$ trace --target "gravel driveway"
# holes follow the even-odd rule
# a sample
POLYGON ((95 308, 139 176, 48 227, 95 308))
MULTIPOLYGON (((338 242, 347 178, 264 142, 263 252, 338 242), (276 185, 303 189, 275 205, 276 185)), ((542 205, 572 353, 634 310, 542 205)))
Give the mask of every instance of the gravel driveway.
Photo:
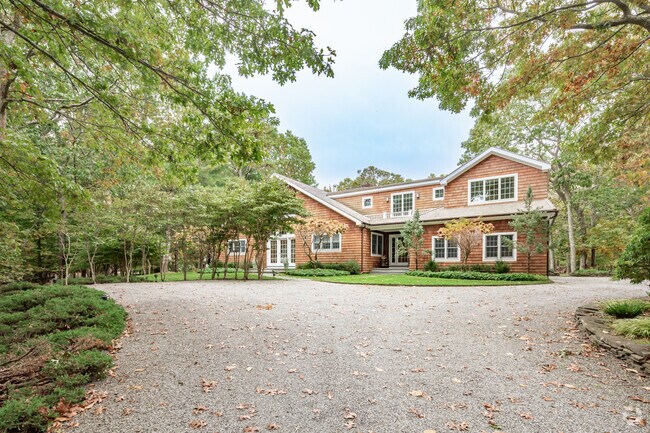
POLYGON ((388 287, 341 285, 301 280, 115 284, 100 287, 127 307, 133 321, 133 332, 118 353, 113 377, 95 385, 97 390, 109 393, 105 401, 75 419, 79 426, 68 428, 72 432, 263 432, 268 431, 313 433, 352 432, 524 432, 636 432, 650 429, 645 423, 650 407, 650 380, 642 378, 621 361, 592 347, 573 323, 574 308, 598 299, 644 295, 643 287, 601 278, 557 278, 555 284, 506 287, 388 287))

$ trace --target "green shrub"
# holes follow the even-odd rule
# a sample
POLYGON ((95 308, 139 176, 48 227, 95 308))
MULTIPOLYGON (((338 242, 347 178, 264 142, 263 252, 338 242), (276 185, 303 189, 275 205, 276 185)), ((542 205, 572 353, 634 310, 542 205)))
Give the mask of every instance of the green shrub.
POLYGON ((624 335, 636 338, 650 339, 650 318, 638 318, 636 319, 618 320, 613 324, 613 328, 618 332, 624 335))
POLYGON ((430 261, 426 262, 423 268, 424 271, 432 272, 436 272, 438 269, 438 263, 433 260, 428 260, 430 261))
POLYGON ((356 275, 361 273, 360 265, 355 261, 348 261, 346 262, 325 263, 319 262, 310 262, 298 265, 297 269, 301 270, 308 269, 323 269, 340 270, 349 272, 349 274, 356 275))
POLYGON ((546 276, 532 274, 520 273, 496 274, 492 273, 478 272, 446 271, 436 272, 418 271, 408 271, 405 275, 434 278, 455 279, 481 280, 500 281, 546 281, 548 280, 546 276))
POLYGON ((0 286, 0 294, 3 294, 11 292, 17 292, 21 291, 35 289, 33 288, 40 287, 38 285, 30 282, 15 282, 0 286))
POLYGON ((104 293, 88 287, 51 285, 47 286, 33 286, 24 290, 3 293, 0 297, 0 363, 27 353, 33 347, 33 362, 39 362, 38 381, 18 383, 0 407, 0 432, 45 432, 53 414, 52 407, 62 399, 73 405, 84 398, 86 384, 103 377, 112 364, 114 359, 102 350, 123 332, 125 326, 126 312, 111 299, 102 299, 104 293))
POLYGON ((294 276, 309 277, 320 277, 341 276, 350 275, 350 271, 331 269, 315 269, 302 269, 290 270, 286 271, 286 275, 294 276))
POLYGON ((640 222, 624 252, 619 258, 615 274, 615 278, 629 278, 632 283, 639 283, 650 279, 650 207, 648 207, 641 213, 640 222))
POLYGON ((495 262, 494 268, 493 268, 495 273, 500 274, 505 274, 510 272, 510 267, 506 262, 499 260, 495 262))
POLYGON ((473 265, 469 265, 469 272, 476 272, 489 273, 494 272, 494 268, 492 266, 481 264, 471 264, 473 265))
POLYGON ((639 300, 620 300, 618 301, 611 301, 605 304, 603 310, 607 314, 620 319, 625 318, 633 318, 650 309, 650 303, 639 300))
POLYGON ((607 270, 595 269, 583 269, 581 270, 577 270, 570 275, 575 276, 581 276, 585 277, 592 276, 611 276, 611 271, 607 270))

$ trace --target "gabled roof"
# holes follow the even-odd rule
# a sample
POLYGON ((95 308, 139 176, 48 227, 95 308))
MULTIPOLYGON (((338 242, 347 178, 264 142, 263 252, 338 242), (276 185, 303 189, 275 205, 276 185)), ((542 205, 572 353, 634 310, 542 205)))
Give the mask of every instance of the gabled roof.
POLYGON ((316 201, 343 216, 353 221, 358 225, 369 223, 369 219, 364 215, 333 199, 327 196, 326 192, 314 187, 276 173, 273 176, 285 182, 290 186, 316 201))
POLYGON ((542 171, 550 171, 551 165, 545 162, 537 160, 508 151, 494 147, 492 147, 478 155, 468 162, 459 167, 448 175, 441 179, 440 184, 445 185, 490 156, 494 155, 502 157, 506 159, 536 168, 542 171))
POLYGON ((435 185, 440 184, 441 177, 425 179, 390 184, 378 186, 362 187, 346 190, 329 192, 327 195, 333 198, 340 198, 358 195, 364 193, 368 194, 378 192, 402 189, 406 187, 413 187, 435 185))

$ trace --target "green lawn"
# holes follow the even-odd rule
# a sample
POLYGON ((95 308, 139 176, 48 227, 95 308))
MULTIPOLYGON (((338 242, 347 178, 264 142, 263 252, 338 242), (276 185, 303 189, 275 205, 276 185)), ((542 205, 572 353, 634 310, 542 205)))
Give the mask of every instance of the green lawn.
MULTIPOLYGON (((177 272, 165 273, 165 282, 171 282, 182 281, 184 280, 182 272, 177 272)), ((159 272, 158 274, 143 276, 138 276, 134 277, 134 281, 150 281, 148 282, 161 281, 159 272)), ((200 276, 198 272, 187 272, 187 280, 190 281, 199 280, 200 276)), ((231 280, 235 280, 235 275, 234 270, 229 270, 226 279, 231 280)), ((249 277, 250 280, 257 280, 257 274, 255 270, 251 270, 249 277)), ((202 277, 202 280, 211 280, 211 272, 205 272, 202 277)), ((243 279, 243 270, 239 270, 237 277, 238 281, 243 279)), ((270 279, 274 279, 274 277, 264 276, 261 278, 265 280, 270 279)), ((224 276, 221 272, 217 278, 220 279, 224 276)))
POLYGON ((389 285, 394 286, 503 286, 518 285, 541 284, 547 283, 549 281, 501 281, 479 280, 451 279, 420 277, 411 276, 400 274, 363 274, 359 275, 336 276, 330 277, 312 277, 313 280, 329 282, 347 284, 389 285))

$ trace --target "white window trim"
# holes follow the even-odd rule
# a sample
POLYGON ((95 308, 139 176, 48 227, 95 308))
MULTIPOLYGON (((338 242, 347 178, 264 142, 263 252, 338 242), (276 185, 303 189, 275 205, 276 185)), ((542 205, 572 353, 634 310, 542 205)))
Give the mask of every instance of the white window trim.
MULTIPOLYGON (((342 237, 343 239, 342 233, 335 233, 335 235, 338 234, 339 236, 339 248, 335 249, 329 248, 331 249, 327 249, 321 248, 318 251, 319 255, 321 253, 340 253, 342 250, 342 237)), ((314 240, 315 234, 312 234, 311 242, 311 246, 313 250, 314 240)))
POLYGON ((500 260, 502 261, 515 262, 517 259, 517 250, 516 246, 517 242, 517 232, 491 232, 483 235, 483 239, 482 254, 484 262, 495 262, 500 260), (509 257, 501 258, 501 235, 513 235, 513 257, 509 257), (493 236, 498 235, 497 249, 498 253, 498 258, 490 258, 486 257, 486 236, 493 236))
POLYGON ((369 209, 373 207, 373 203, 374 201, 373 196, 366 196, 362 197, 362 209, 369 209), (365 201, 368 199, 370 199, 370 204, 369 206, 365 206, 365 201))
MULTIPOLYGON (((467 197, 468 205, 480 205, 496 203, 508 202, 517 201, 518 197, 518 173, 513 173, 511 174, 506 174, 481 178, 469 179, 467 186, 467 197), (476 202, 471 202, 471 186, 472 182, 483 181, 484 183, 484 187, 483 189, 485 194, 485 181, 504 178, 508 177, 514 177, 514 197, 510 199, 504 199, 476 202)), ((501 183, 499 180, 499 195, 501 195, 501 183)))
POLYGON ((398 217, 411 216, 412 216, 414 211, 416 210, 416 201, 415 203, 416 196, 415 191, 403 191, 405 192, 400 192, 392 193, 390 197, 390 216, 394 218, 393 205, 393 197, 396 195, 405 195, 410 194, 412 195, 412 199, 413 207, 409 213, 404 215, 404 211, 400 212, 403 214, 398 217))
POLYGON ((461 251, 459 246, 457 246, 458 253, 456 258, 451 258, 451 259, 447 257, 448 251, 448 239, 443 237, 437 236, 432 237, 431 251, 432 259, 433 261, 443 263, 460 262, 461 251), (435 239, 445 239, 445 258, 435 258, 435 239))
POLYGON ((232 239, 228 241, 228 255, 235 254, 245 254, 245 252, 242 253, 241 250, 241 242, 243 241, 245 245, 245 248, 247 248, 247 243, 246 239, 232 239), (240 243, 240 251, 238 251, 236 252, 231 250, 230 246, 231 242, 236 242, 234 241, 239 241, 240 243))
POLYGON ((370 249, 371 257, 382 257, 384 252, 384 235, 381 233, 379 233, 371 232, 371 236, 370 249), (374 254, 372 251, 372 238, 374 235, 379 236, 381 237, 382 249, 382 254, 374 254))
POLYGON ((433 202, 434 201, 442 201, 444 200, 445 188, 443 187, 439 187, 437 188, 433 188, 432 195, 433 202), (439 198, 436 198, 436 191, 438 190, 442 190, 443 192, 443 197, 439 198))

